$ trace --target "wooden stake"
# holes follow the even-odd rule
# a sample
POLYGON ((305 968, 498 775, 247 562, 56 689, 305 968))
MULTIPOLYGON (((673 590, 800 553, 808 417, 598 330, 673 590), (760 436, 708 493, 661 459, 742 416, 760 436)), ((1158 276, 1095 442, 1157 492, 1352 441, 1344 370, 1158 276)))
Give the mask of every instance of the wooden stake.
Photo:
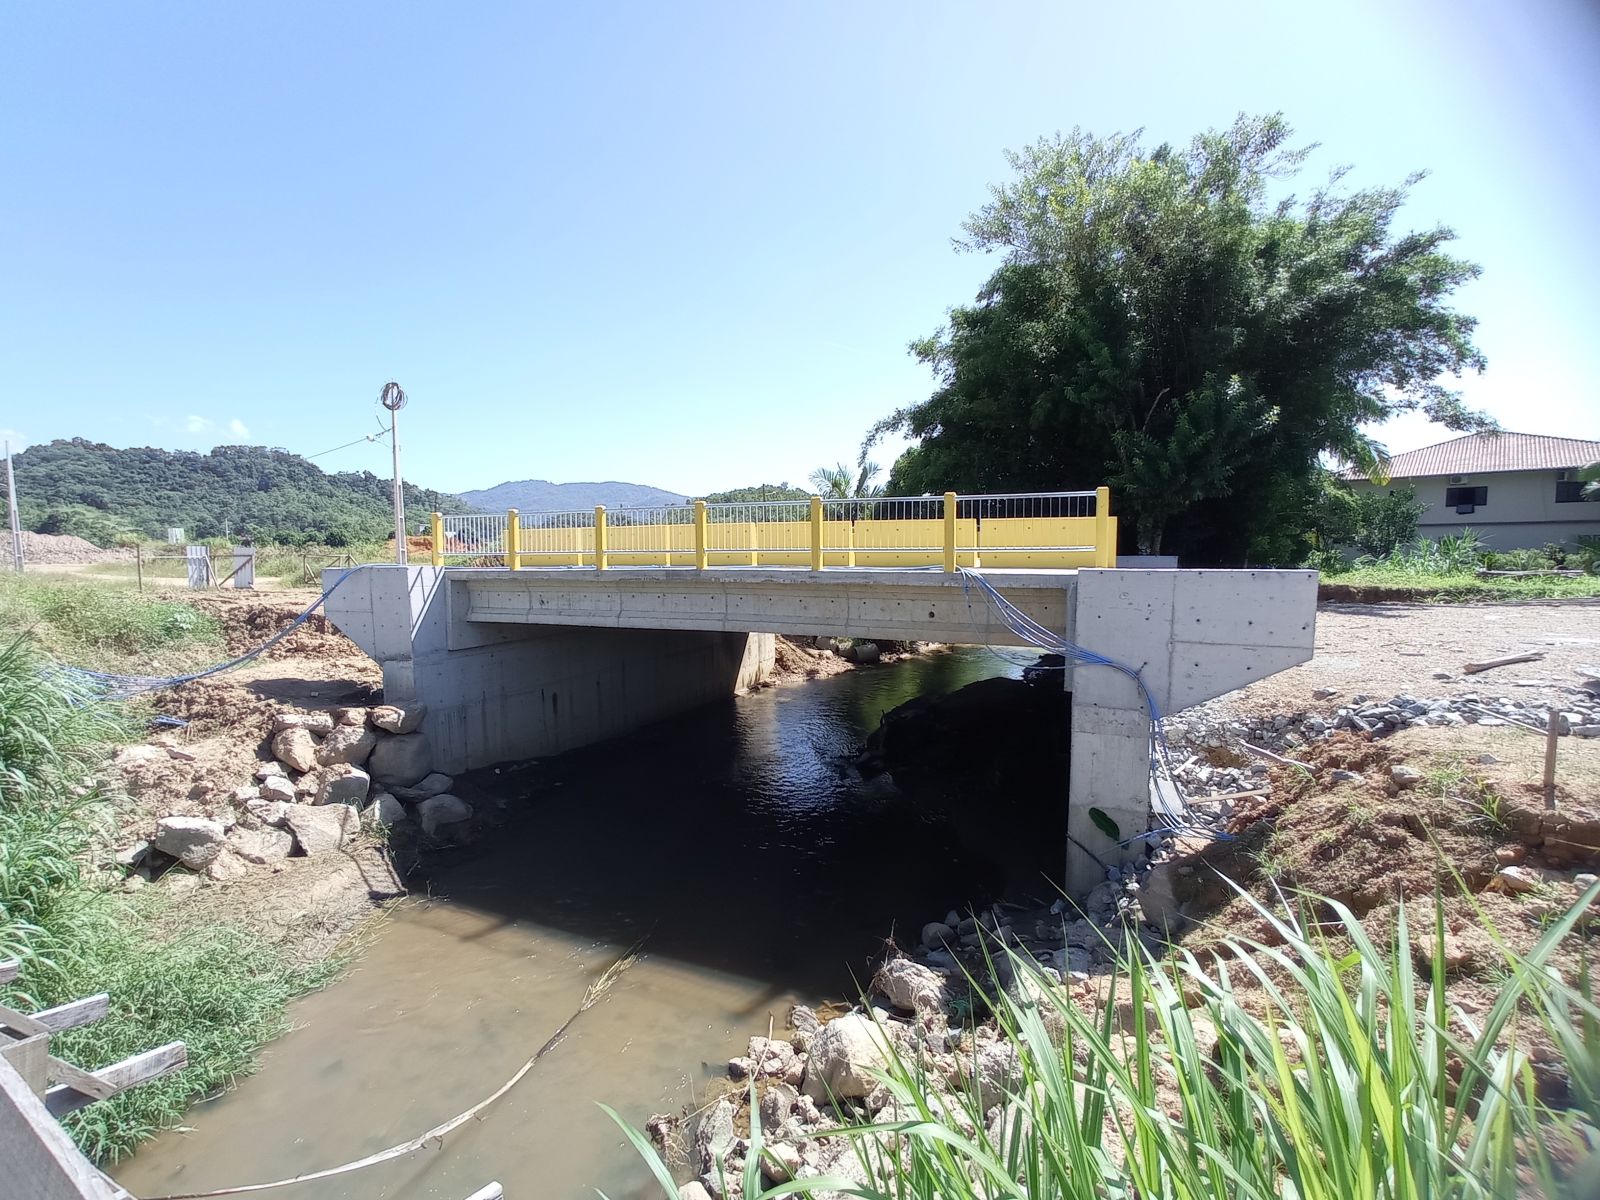
POLYGON ((1543 781, 1545 804, 1546 808, 1552 810, 1556 809, 1555 779, 1560 713, 1558 707, 1552 706, 1549 711, 1547 726, 1543 781))
POLYGON ((1462 669, 1465 674, 1474 674, 1507 665, 1543 660, 1544 652, 1522 653, 1479 662, 1470 662, 1463 665, 1462 669))

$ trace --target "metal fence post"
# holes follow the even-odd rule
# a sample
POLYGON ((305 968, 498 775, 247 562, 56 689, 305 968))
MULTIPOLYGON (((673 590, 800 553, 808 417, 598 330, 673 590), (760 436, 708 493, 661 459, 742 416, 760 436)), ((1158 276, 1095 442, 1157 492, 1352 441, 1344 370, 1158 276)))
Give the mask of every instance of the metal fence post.
POLYGON ((811 496, 810 501, 810 566, 813 571, 823 570, 824 561, 823 550, 823 500, 818 496, 811 496))
POLYGON ((1095 490, 1095 539, 1096 545, 1095 566, 1103 568, 1115 567, 1116 547, 1111 544, 1110 529, 1110 492, 1108 487, 1102 486, 1095 490))
POLYGON ((521 568, 519 549, 520 534, 519 513, 516 508, 507 509, 505 537, 505 564, 507 568, 514 570, 521 568))
POLYGON ((596 570, 604 570, 608 569, 607 554, 607 531, 605 506, 598 504, 595 508, 594 529, 595 563, 596 570))
POLYGON ((444 526, 442 513, 437 512, 431 513, 430 532, 431 550, 430 554, 432 566, 436 568, 444 566, 444 526))
POLYGON ((958 502, 956 493, 952 491, 944 494, 944 511, 943 568, 946 573, 955 573, 957 566, 956 542, 958 502))
POLYGON ((694 505, 694 549, 696 569, 705 570, 708 565, 708 549, 707 506, 705 500, 695 500, 694 505))

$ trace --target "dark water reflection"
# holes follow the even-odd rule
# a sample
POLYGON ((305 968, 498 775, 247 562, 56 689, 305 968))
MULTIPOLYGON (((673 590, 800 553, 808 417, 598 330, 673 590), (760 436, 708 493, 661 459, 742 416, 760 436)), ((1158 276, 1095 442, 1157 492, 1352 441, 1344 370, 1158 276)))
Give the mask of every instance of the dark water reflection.
POLYGON ((612 743, 486 779, 508 802, 509 821, 459 860, 436 865, 412 884, 435 898, 388 921, 361 963, 330 989, 296 1004, 297 1031, 275 1043, 258 1075, 189 1115, 190 1132, 159 1137, 116 1174, 136 1196, 245 1183, 325 1167, 404 1139, 466 1108, 497 1087, 573 1009, 588 982, 623 947, 644 938, 647 956, 516 1090, 446 1145, 363 1173, 275 1192, 288 1200, 375 1197, 459 1199, 494 1177, 511 1197, 650 1194, 642 1172, 594 1101, 605 1100, 637 1123, 651 1112, 678 1109, 753 1034, 782 1021, 791 1000, 848 996, 890 928, 910 929, 967 899, 979 866, 942 822, 927 818, 883 781, 862 782, 849 760, 883 712, 913 697, 1018 669, 983 650, 961 650, 763 692, 697 711, 612 743))

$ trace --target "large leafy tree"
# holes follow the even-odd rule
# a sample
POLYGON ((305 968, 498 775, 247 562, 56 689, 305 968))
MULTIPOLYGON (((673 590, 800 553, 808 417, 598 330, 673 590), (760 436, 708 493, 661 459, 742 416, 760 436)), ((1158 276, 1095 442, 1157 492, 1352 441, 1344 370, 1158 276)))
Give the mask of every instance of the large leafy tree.
POLYGON ((1321 490, 1317 466, 1324 455, 1381 468, 1382 451, 1360 427, 1415 408, 1455 430, 1490 426, 1440 380, 1485 365, 1471 338, 1475 322, 1448 303, 1455 289, 1478 274, 1478 267, 1444 252, 1451 230, 1395 233, 1395 217, 1417 175, 1398 186, 1346 191, 1339 172, 1303 200, 1282 194, 1306 158, 1282 117, 1269 115, 1197 136, 1186 148, 1141 146, 1138 134, 1101 139, 1082 132, 1048 138, 1008 157, 1015 173, 967 223, 962 249, 1003 252, 1004 260, 971 305, 953 309, 946 327, 911 348, 937 375, 934 394, 880 422, 869 439, 898 428, 915 442, 892 469, 891 493, 1113 487, 1118 510, 1143 552, 1171 549, 1211 561, 1282 560, 1299 553, 1321 490))

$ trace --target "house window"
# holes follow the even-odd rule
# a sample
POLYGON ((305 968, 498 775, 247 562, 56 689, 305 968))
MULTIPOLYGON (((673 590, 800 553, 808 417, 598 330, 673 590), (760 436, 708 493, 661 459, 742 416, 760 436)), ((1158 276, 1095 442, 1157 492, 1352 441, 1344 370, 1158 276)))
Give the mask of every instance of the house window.
POLYGON ((1445 503, 1447 508, 1453 508, 1458 515, 1465 515, 1473 513, 1477 507, 1487 506, 1487 486, 1466 487, 1447 487, 1445 503))
POLYGON ((1564 480, 1556 482, 1555 503, 1565 503, 1580 502, 1584 500, 1583 492, 1586 485, 1582 480, 1564 480))

